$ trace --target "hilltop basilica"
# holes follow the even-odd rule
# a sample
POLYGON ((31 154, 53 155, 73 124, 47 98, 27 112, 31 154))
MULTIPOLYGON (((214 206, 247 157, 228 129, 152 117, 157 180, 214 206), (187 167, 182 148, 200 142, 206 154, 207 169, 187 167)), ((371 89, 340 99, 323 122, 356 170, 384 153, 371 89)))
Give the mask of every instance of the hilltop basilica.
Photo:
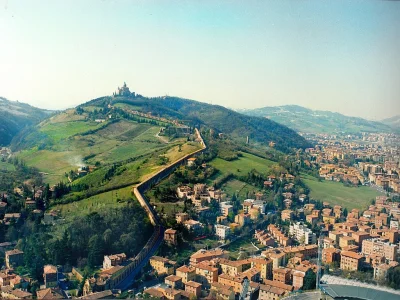
POLYGON ((135 97, 135 92, 130 92, 129 88, 127 86, 125 81, 122 87, 118 87, 117 91, 113 93, 114 98, 115 97, 120 96, 131 97, 135 97))

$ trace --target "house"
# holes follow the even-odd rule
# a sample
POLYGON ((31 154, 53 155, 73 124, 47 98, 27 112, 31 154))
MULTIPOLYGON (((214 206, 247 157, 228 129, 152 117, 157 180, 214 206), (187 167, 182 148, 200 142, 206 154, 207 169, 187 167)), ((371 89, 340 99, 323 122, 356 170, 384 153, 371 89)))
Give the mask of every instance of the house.
POLYGON ((15 275, 12 270, 7 269, 0 272, 0 286, 9 286, 12 279, 14 279, 16 277, 16 273, 15 275))
POLYGON ((273 266, 273 262, 271 259, 260 257, 256 258, 252 258, 248 259, 251 261, 251 267, 254 268, 258 269, 260 272, 260 278, 265 279, 272 279, 273 277, 273 270, 272 272, 273 266))
POLYGON ((187 266, 186 265, 182 266, 177 269, 176 270, 176 276, 182 278, 182 282, 184 283, 195 280, 196 276, 196 271, 195 267, 191 266, 187 266))
POLYGON ((293 211, 291 210, 286 209, 281 212, 281 217, 282 221, 290 221, 293 217, 293 211))
POLYGON ((194 281, 190 281, 185 283, 185 291, 191 294, 196 296, 196 298, 199 298, 201 294, 201 292, 202 284, 199 283, 194 281))
POLYGON ((107 256, 107 255, 104 256, 103 265, 103 269, 109 269, 113 267, 114 266, 120 265, 124 262, 126 261, 126 257, 125 253, 119 253, 121 254, 116 254, 107 256))
POLYGON ((204 286, 202 287, 209 288, 211 285, 211 283, 218 281, 218 268, 215 267, 211 265, 206 261, 203 261, 193 266, 196 268, 196 281, 200 283, 204 286))
POLYGON ((184 222, 183 223, 186 228, 190 231, 193 231, 195 233, 199 233, 202 229, 203 228, 201 223, 198 221, 191 219, 184 222))
POLYGON ((31 198, 27 198, 25 202, 25 208, 28 210, 32 210, 36 208, 36 201, 32 200, 31 198))
POLYGON ((6 267, 10 269, 15 268, 19 266, 23 265, 23 258, 24 252, 20 250, 16 249, 13 249, 15 250, 6 251, 5 255, 5 259, 6 267))
POLYGON ((45 288, 47 289, 38 290, 36 291, 37 299, 41 300, 44 299, 64 299, 63 295, 57 290, 56 290, 49 288, 45 288))
POLYGON ((188 220, 189 220, 189 215, 186 213, 178 213, 175 215, 177 223, 183 223, 188 220))
POLYGON ((220 259, 219 263, 222 273, 226 274, 230 276, 236 276, 240 273, 250 268, 251 268, 251 261, 247 259, 243 260, 233 261, 226 259, 220 259))
POLYGON ((33 297, 33 295, 31 293, 24 291, 20 289, 2 289, 1 292, 1 298, 6 299, 32 299, 33 297))
POLYGON ((157 256, 154 256, 150 258, 150 264, 154 270, 156 270, 159 275, 164 274, 171 275, 174 273, 176 262, 174 261, 169 260, 169 259, 157 256))
POLYGON ((360 267, 363 260, 365 260, 365 257, 354 252, 348 251, 342 251, 341 254, 341 258, 340 267, 342 270, 357 271, 358 271, 360 267))
POLYGON ((227 216, 231 213, 233 212, 233 206, 229 203, 231 202, 220 202, 219 207, 220 205, 220 212, 223 216, 227 216))
POLYGON ((264 280, 264 284, 260 284, 259 293, 259 300, 272 300, 279 299, 287 295, 292 291, 293 291, 293 286, 284 284, 280 282, 267 280, 264 280))
POLYGON ((211 291, 210 295, 214 295, 215 294, 216 299, 225 300, 235 300, 235 294, 232 288, 224 285, 217 282, 216 282, 211 285, 211 291))
POLYGON ((187 161, 187 166, 190 167, 194 165, 196 161, 196 158, 191 157, 193 158, 188 158, 187 161))
POLYGON ((178 276, 172 275, 170 275, 166 277, 164 282, 169 286, 174 289, 181 289, 183 286, 182 282, 182 278, 178 276))
POLYGON ((45 265, 44 268, 43 276, 46 289, 47 288, 56 287, 58 284, 58 271, 56 266, 50 265, 45 265))
POLYGON ((307 244, 305 245, 311 244, 315 244, 316 242, 316 237, 315 233, 313 233, 311 229, 308 228, 304 225, 298 222, 297 223, 290 225, 289 230, 290 235, 294 236, 298 242, 299 241, 302 244, 307 244))
POLYGON ((190 263, 194 265, 199 263, 203 261, 206 261, 211 260, 215 258, 224 258, 228 257, 229 252, 225 250, 218 248, 212 250, 208 250, 202 249, 193 254, 190 258, 190 263))
POLYGON ((216 236, 220 239, 223 240, 227 239, 227 238, 230 234, 230 227, 228 226, 223 225, 219 224, 216 224, 215 227, 216 236))
POLYGON ((246 214, 242 213, 235 216, 235 223, 237 223, 242 227, 247 224, 251 222, 251 216, 250 214, 246 214))
POLYGON ((166 243, 170 245, 175 245, 175 247, 178 243, 177 236, 177 231, 171 228, 166 230, 165 229, 164 235, 164 239, 166 243))
POLYGON ((289 284, 292 280, 291 275, 292 277, 292 273, 291 269, 287 268, 283 268, 282 267, 274 269, 273 270, 273 281, 276 281, 281 282, 285 284, 289 284))
POLYGON ((341 258, 339 249, 331 248, 326 248, 322 250, 322 262, 328 264, 336 262, 340 263, 340 258, 341 258))

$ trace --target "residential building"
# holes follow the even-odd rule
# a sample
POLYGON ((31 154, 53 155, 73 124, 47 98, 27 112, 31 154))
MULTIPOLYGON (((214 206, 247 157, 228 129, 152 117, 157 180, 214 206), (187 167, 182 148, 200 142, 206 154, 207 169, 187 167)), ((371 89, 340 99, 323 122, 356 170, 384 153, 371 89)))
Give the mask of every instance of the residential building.
POLYGON ((201 294, 201 290, 202 284, 199 283, 194 281, 190 281, 185 283, 185 291, 191 294, 192 295, 196 296, 196 298, 199 298, 201 294))
POLYGON ((224 258, 228 257, 228 252, 222 249, 218 248, 217 249, 209 250, 202 249, 193 254, 190 258, 190 263, 193 264, 197 264, 203 261, 206 261, 211 260, 215 258, 224 258))
POLYGON ((287 268, 283 268, 281 267, 279 268, 273 269, 273 281, 276 281, 281 282, 285 284, 290 284, 291 280, 292 282, 291 274, 292 276, 292 272, 291 269, 287 268))
POLYGON ((103 269, 109 269, 115 266, 120 265, 124 262, 126 261, 126 257, 125 253, 119 253, 121 254, 116 254, 107 256, 107 255, 104 256, 103 265, 103 269))
POLYGON ((308 228, 304 225, 298 222, 297 223, 290 225, 289 230, 290 235, 294 236, 294 238, 302 244, 307 244, 305 245, 311 244, 315 244, 316 242, 316 236, 312 231, 312 230, 308 228))
POLYGON ((168 275, 172 275, 174 273, 176 262, 174 261, 169 260, 169 259, 157 256, 154 256, 150 258, 150 264, 153 269, 156 270, 159 275, 164 274, 168 275))
POLYGON ((182 266, 177 269, 176 270, 176 276, 182 278, 182 282, 185 283, 195 280, 196 276, 196 271, 195 267, 191 266, 187 266, 186 265, 182 266))
POLYGON ((178 240, 177 231, 171 228, 165 230, 164 235, 164 240, 167 244, 176 246, 178 244, 178 240))
POLYGON ((376 239, 368 239, 363 241, 362 246, 362 253, 368 255, 374 254, 378 254, 385 257, 388 261, 395 261, 397 257, 398 246, 375 238, 376 239))
POLYGON ((360 269, 361 264, 363 260, 365 260, 364 256, 358 254, 354 252, 348 251, 342 251, 341 254, 341 258, 340 267, 342 270, 357 271, 360 269))
POLYGON ((218 280, 218 268, 211 266, 208 262, 204 261, 194 265, 196 269, 196 281, 202 284, 205 288, 209 288, 213 282, 217 282, 218 280))
POLYGON ((5 259, 6 267, 10 269, 12 269, 22 265, 23 263, 23 258, 24 252, 18 249, 13 249, 15 250, 6 251, 5 255, 5 259))
POLYGON ((281 298, 293 291, 293 286, 281 283, 276 281, 264 280, 264 284, 260 284, 259 295, 259 300, 276 300, 281 298))
POLYGON ((46 288, 50 288, 55 287, 58 285, 58 270, 56 266, 52 265, 45 265, 44 268, 43 276, 45 285, 46 288))
POLYGON ((182 278, 178 276, 174 275, 170 275, 166 277, 164 281, 168 286, 174 289, 181 289, 183 286, 182 282, 182 278))
POLYGON ((215 227, 216 235, 219 239, 224 240, 228 238, 230 234, 230 227, 228 226, 223 225, 219 224, 216 224, 215 227))

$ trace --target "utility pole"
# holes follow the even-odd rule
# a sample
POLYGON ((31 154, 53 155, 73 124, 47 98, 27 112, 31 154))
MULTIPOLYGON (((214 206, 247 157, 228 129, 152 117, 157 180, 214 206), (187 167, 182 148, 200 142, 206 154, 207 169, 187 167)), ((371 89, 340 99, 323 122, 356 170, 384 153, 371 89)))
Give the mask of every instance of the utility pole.
POLYGON ((317 266, 316 283, 316 289, 319 290, 320 286, 321 267, 322 251, 323 243, 323 239, 322 235, 321 235, 318 240, 318 255, 317 266))

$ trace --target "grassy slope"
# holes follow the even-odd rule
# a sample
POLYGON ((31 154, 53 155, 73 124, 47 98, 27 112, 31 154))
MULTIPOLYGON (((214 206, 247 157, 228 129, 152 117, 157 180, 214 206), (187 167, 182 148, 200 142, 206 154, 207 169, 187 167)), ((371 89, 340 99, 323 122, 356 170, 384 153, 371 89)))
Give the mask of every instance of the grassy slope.
POLYGON ((341 205, 346 208, 350 210, 354 208, 359 209, 365 209, 371 202, 375 197, 381 194, 369 187, 361 186, 363 187, 347 187, 342 184, 337 182, 327 181, 318 182, 318 180, 310 176, 303 176, 302 178, 306 185, 310 188, 311 192, 310 196, 313 199, 315 199, 328 202, 332 205, 341 205))
POLYGON ((90 155, 94 156, 86 161, 91 165, 98 161, 103 164, 107 164, 132 158, 149 153, 158 149, 169 148, 175 144, 167 144, 155 136, 159 132, 159 127, 147 124, 141 124, 134 122, 125 120, 111 124, 99 130, 95 133, 86 135, 82 135, 81 133, 100 128, 105 125, 82 120, 82 116, 73 115, 69 110, 41 124, 40 131, 48 136, 54 143, 51 149, 39 150, 35 148, 29 150, 25 150, 20 153, 20 157, 26 161, 28 165, 37 167, 41 171, 48 173, 45 177, 46 182, 53 184, 61 180, 65 180, 64 173, 77 168, 83 163, 83 158, 90 155))
POLYGON ((7 171, 13 171, 15 170, 15 166, 12 164, 5 162, 0 161, 0 171, 4 170, 7 171))
POLYGON ((245 175, 249 172, 254 169, 261 173, 267 173, 268 171, 275 163, 269 160, 250 154, 242 152, 243 156, 236 160, 231 161, 227 161, 219 158, 217 158, 211 161, 209 164, 218 169, 218 173, 211 178, 211 182, 217 180, 230 173, 240 176, 245 175))
POLYGON ((230 180, 224 184, 221 187, 228 197, 232 197, 234 195, 232 194, 237 194, 239 199, 241 199, 241 200, 246 198, 248 192, 253 191, 257 191, 257 188, 246 183, 235 179, 231 180, 230 180))
POLYGON ((128 199, 133 199, 134 197, 131 193, 132 187, 128 187, 110 192, 103 193, 80 201, 67 204, 53 206, 51 209, 60 210, 62 216, 67 222, 71 221, 76 216, 83 216, 93 212, 106 210, 106 209, 122 207, 126 205, 128 199))

